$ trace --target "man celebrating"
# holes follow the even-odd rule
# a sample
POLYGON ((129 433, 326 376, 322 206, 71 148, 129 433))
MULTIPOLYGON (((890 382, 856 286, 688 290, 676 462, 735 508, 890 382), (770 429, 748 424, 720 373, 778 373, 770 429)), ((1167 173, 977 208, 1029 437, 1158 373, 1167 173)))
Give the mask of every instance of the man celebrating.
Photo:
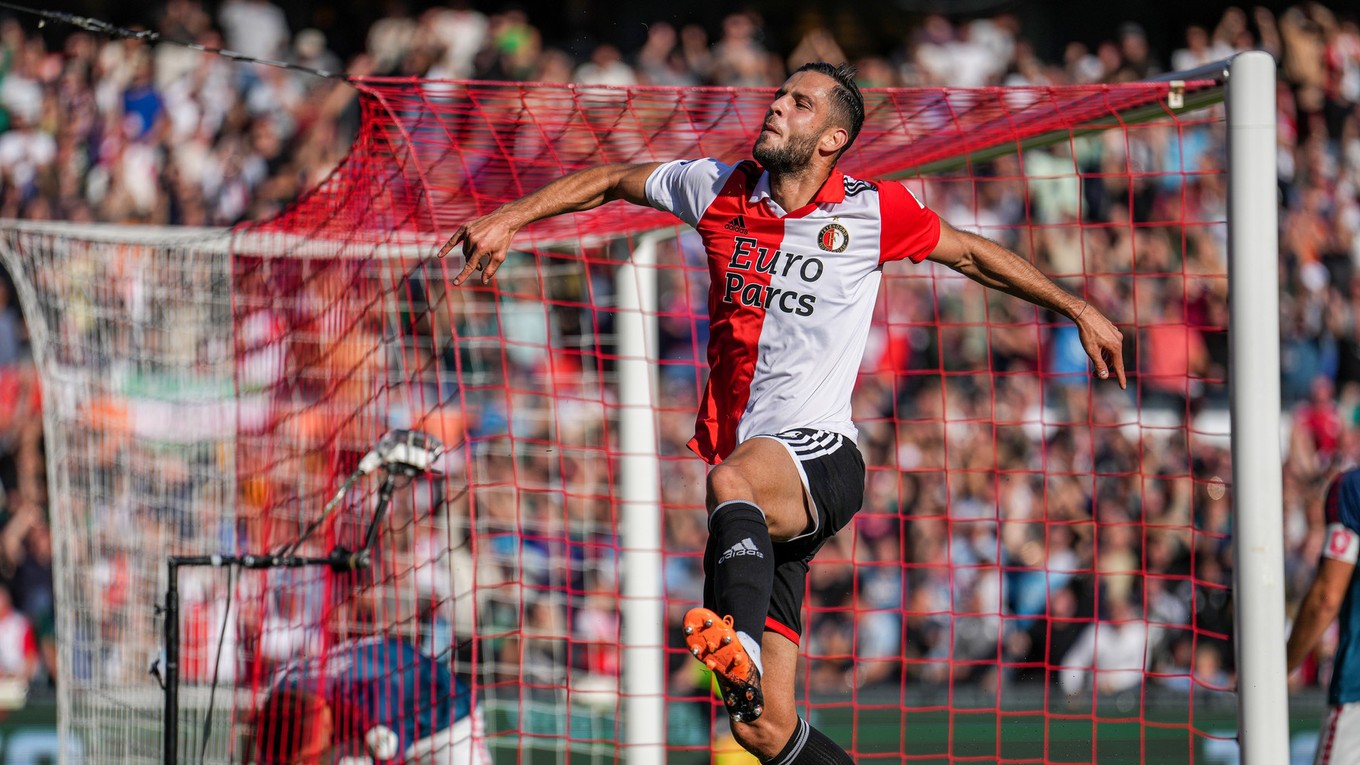
POLYGON ((420 653, 409 641, 394 637, 375 637, 348 642, 322 656, 292 663, 279 672, 255 717, 253 742, 256 765, 492 765, 483 735, 481 710, 472 705, 470 689, 458 682, 444 665, 420 653))
POLYGON ((950 227, 899 183, 862 181, 843 175, 835 165, 863 126, 864 106, 850 67, 811 62, 797 70, 776 93, 753 149, 754 160, 728 165, 711 159, 597 167, 573 173, 458 228, 439 255, 461 244, 466 261, 454 284, 481 269, 483 284, 492 280, 519 228, 546 217, 590 209, 617 198, 669 211, 698 230, 706 246, 709 267, 710 373, 690 447, 714 467, 707 476, 710 539, 705 554, 705 606, 687 613, 683 626, 690 651, 714 671, 720 683, 736 740, 764 762, 791 765, 852 763, 845 751, 797 716, 794 687, 804 580, 817 549, 849 521, 862 505, 865 470, 850 417, 852 388, 864 350, 884 262, 931 259, 990 286, 1072 318, 1102 380, 1113 370, 1123 387, 1122 335, 1097 309, 1063 291, 1027 262, 991 241, 950 227))
POLYGON ((1328 627, 1341 615, 1339 643, 1334 661, 1328 696, 1331 709, 1318 742, 1314 761, 1316 765, 1360 765, 1360 601, 1357 597, 1360 580, 1353 576, 1357 560, 1360 556, 1360 469, 1352 469, 1337 476, 1328 487, 1324 508, 1326 528, 1323 549, 1314 581, 1299 608, 1287 644, 1287 668, 1291 674, 1300 666, 1328 627))

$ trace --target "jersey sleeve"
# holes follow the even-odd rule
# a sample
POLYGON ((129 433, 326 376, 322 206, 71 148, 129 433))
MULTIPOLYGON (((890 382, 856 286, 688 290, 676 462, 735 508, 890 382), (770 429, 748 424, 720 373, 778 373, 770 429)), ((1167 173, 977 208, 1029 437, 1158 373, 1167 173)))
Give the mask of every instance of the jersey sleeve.
POLYGON ((645 194, 650 204, 657 209, 672 213, 691 226, 697 226, 700 218, 722 189, 735 167, 711 159, 681 160, 661 164, 648 178, 645 185, 645 194))
POLYGON ((918 263, 925 259, 937 246, 941 232, 941 222, 938 215, 919 200, 913 193, 897 181, 883 181, 879 183, 881 224, 880 263, 905 259, 918 263))
POLYGON ((1332 481, 1327 492, 1324 508, 1326 528, 1322 554, 1324 558, 1329 558, 1353 564, 1360 560, 1360 509, 1345 489, 1344 482, 1346 473, 1332 481))

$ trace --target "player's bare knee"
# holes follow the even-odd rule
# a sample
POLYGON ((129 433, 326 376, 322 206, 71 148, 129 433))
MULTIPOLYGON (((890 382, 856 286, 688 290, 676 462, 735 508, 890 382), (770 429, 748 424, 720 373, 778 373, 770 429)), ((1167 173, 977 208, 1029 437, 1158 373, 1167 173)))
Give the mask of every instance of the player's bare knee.
POLYGON ((731 729, 735 739, 745 750, 763 759, 772 757, 780 752, 793 734, 797 725, 797 717, 790 720, 779 720, 775 715, 767 714, 751 723, 731 722, 731 729))
POLYGON ((707 479, 707 502, 710 512, 719 504, 731 500, 754 500, 754 489, 750 481, 739 469, 723 465, 718 465, 709 472, 707 479))

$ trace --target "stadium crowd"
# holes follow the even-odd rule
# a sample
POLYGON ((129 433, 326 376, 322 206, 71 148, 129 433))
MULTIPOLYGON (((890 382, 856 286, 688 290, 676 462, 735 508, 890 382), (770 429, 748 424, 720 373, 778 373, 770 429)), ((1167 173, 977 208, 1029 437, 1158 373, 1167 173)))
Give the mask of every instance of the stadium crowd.
MULTIPOLYGON (((1099 692, 1136 687, 1145 668, 1170 689, 1232 686, 1229 456, 1225 438, 1142 436, 1122 426, 1130 407, 1142 407, 1144 422, 1219 424, 1226 400, 1226 262, 1221 234, 1205 226, 1171 237, 1116 226, 1078 246, 1052 232, 1032 254, 1049 270, 1128 271, 1127 253, 1137 251, 1143 278, 1096 286, 1102 306, 1111 317, 1140 317, 1144 331, 1130 343, 1130 358, 1143 377, 1137 399, 1112 389, 1086 394, 1085 361, 1067 328, 1052 327, 1041 358, 1031 329, 876 338, 854 402, 870 471, 866 507, 854 527, 827 545, 812 572, 807 638, 813 687, 828 692, 908 683, 1053 683, 1075 696, 1092 681, 1082 667, 1097 666, 1099 692), (1038 405, 1070 425, 1046 430, 989 424, 1038 405), (1018 372, 987 383, 939 372, 966 369, 1018 372)), ((1229 8, 1213 26, 1186 28, 1183 46, 1165 56, 1150 48, 1144 29, 1127 23, 1094 49, 1072 42, 1058 60, 1042 60, 1011 16, 959 21, 931 15, 896 49, 854 57, 865 87, 1033 85, 1132 81, 1262 47, 1279 60, 1282 381, 1290 432, 1285 473, 1287 567, 1294 600, 1309 579, 1320 545, 1320 491, 1333 470, 1360 463, 1360 202, 1360 27, 1311 2, 1281 12, 1229 8)), ((352 88, 308 74, 240 64, 176 47, 72 33, 54 50, 17 18, 0 21, 0 218, 225 226, 277 213, 341 162, 359 119, 352 88)), ((317 29, 292 30, 269 0, 226 0, 215 19, 198 0, 169 0, 153 24, 168 37, 355 74, 610 84, 773 86, 806 59, 844 60, 843 35, 810 21, 788 51, 766 48, 758 15, 734 12, 716 29, 655 23, 638 51, 601 43, 582 61, 555 47, 522 11, 485 14, 458 2, 413 16, 398 10, 371 26, 365 51, 342 63, 317 29)), ((6 494, 0 544, 0 679, 46 682, 54 662, 51 548, 37 378, 12 290, 0 283, 0 474, 6 494)), ((1180 186, 1148 180, 1127 207, 1109 201, 1123 189, 1090 187, 1078 213, 1034 195, 1056 222, 1077 213, 1096 223, 1142 222, 1182 206, 1205 220, 1222 219, 1226 192, 1212 171, 1180 186)), ((542 603, 524 611, 524 635, 556 635, 590 647, 567 659, 604 676, 617 670, 617 615, 604 600, 588 599, 569 615, 542 603)), ((690 508, 666 516, 668 550, 702 550, 701 464, 674 459, 663 482, 666 503, 690 508)), ((693 400, 694 325, 663 326, 668 401, 693 400)), ((1013 188, 978 212, 940 189, 931 202, 955 223, 1010 224, 1023 202, 1013 188)), ((665 582, 679 604, 697 598, 701 576, 697 556, 668 555, 665 582)), ((602 590, 611 543, 576 545, 570 563, 590 572, 574 592, 602 590)), ((1184 162, 1211 168, 1224 149, 1222 131, 1194 130, 1184 162)), ((517 654, 524 677, 559 677, 563 653, 525 649, 517 654)), ((680 456, 693 418, 682 406, 662 418, 664 452, 680 456)), ((908 288, 879 307, 886 317, 912 314, 919 293, 908 288)), ((534 500, 504 516, 550 525, 548 503, 534 500)), ((1294 682, 1324 684, 1330 647, 1294 682)), ((1147 164, 1167 166, 1167 146, 1133 141, 1147 164)), ((993 300, 988 318, 1030 321, 1018 306, 993 300)), ((1026 158, 1030 173, 1045 160, 1072 166, 1062 147, 1026 158)), ((702 301, 669 284, 663 297, 702 313, 702 301)), ((677 651, 674 683, 693 689, 693 666, 677 651)), ((976 294, 957 283, 945 296, 960 312, 976 294)), ((506 367, 528 377, 536 364, 511 352, 506 367)), ((547 577, 555 563, 542 551, 535 568, 547 577)), ((591 507, 590 516, 608 525, 609 507, 591 507)), ((600 471, 581 470, 575 480, 603 481, 600 471)), ((585 483, 572 496, 608 494, 585 483)))

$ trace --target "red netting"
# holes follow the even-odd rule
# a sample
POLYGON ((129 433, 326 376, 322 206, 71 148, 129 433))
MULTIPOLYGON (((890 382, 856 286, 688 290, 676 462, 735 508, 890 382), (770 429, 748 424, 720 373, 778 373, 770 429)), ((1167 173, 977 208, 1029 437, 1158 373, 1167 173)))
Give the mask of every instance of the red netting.
MULTIPOLYGON (((1165 107, 1167 84, 1095 87, 868 92, 868 122, 843 167, 861 178, 894 175, 959 157, 958 167, 907 184, 955 226, 974 229, 1012 248, 1113 317, 1126 334, 1130 390, 1092 381, 1072 324, 929 265, 889 267, 854 402, 869 473, 865 508, 821 553, 809 579, 799 709, 862 762, 1195 762, 1231 732, 1227 530, 1225 174, 1223 124, 1212 110, 1180 114, 1165 107), (1009 149, 982 163, 962 159, 989 148, 1009 149)), ((486 708, 488 735, 501 762, 614 761, 621 756, 618 420, 618 264, 640 245, 636 234, 658 228, 658 308, 648 331, 656 343, 669 666, 666 719, 640 723, 665 728, 672 762, 702 762, 730 742, 707 681, 675 635, 680 614, 700 599, 704 466, 684 449, 704 379, 707 274, 694 236, 665 214, 620 203, 530 227, 521 242, 542 252, 514 254, 493 287, 452 287, 452 264, 428 258, 460 223, 573 170, 602 162, 745 156, 770 94, 760 90, 581 87, 371 80, 360 83, 365 121, 352 153, 328 180, 280 218, 238 232, 234 271, 238 382, 251 403, 243 408, 239 453, 249 545, 274 547, 293 536, 386 428, 424 426, 452 444, 448 477, 399 490, 372 576, 278 580, 256 595, 255 644, 283 646, 251 668, 257 688, 289 651, 326 654, 357 634, 399 634, 452 663, 486 708), (309 634, 272 643, 271 629, 309 634), (275 602, 292 587, 313 599, 275 602)), ((371 507, 374 484, 366 483, 314 547, 352 540, 371 507)))
MULTIPOLYGON (((601 163, 658 161, 707 155, 731 162, 747 156, 769 101, 770 91, 750 88, 623 88, 538 84, 508 86, 492 83, 374 79, 359 82, 364 125, 349 157, 334 175, 288 212, 257 228, 269 231, 308 232, 329 236, 388 236, 397 231, 451 234, 462 222, 542 186, 564 174, 601 163)), ((866 90, 866 124, 841 167, 856 177, 879 178, 991 147, 1016 147, 1031 138, 1118 120, 1117 114, 1163 103, 1171 89, 1167 82, 1054 88, 866 90)), ((606 238, 671 224, 667 214, 609 204, 592 212, 540 223, 528 231, 532 242, 574 240, 579 236, 606 238)), ((1186 83, 1189 92, 1214 86, 1206 81, 1186 83)))

